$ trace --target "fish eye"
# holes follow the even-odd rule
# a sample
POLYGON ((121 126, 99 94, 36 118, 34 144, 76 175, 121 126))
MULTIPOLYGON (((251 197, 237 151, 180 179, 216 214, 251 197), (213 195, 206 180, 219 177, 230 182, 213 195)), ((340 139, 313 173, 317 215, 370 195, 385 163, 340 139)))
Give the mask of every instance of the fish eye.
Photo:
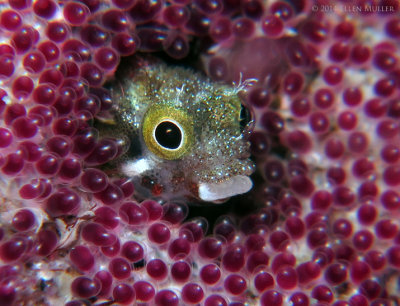
POLYGON ((176 160, 181 158, 186 154, 193 144, 194 133, 193 132, 193 123, 188 114, 183 110, 168 106, 162 105, 150 107, 143 120, 142 133, 144 141, 147 147, 152 153, 161 158, 169 160, 176 160))
POLYGON ((182 143, 182 131, 180 126, 178 123, 167 120, 159 123, 156 127, 154 133, 155 140, 159 143, 158 144, 166 149, 174 150, 179 148, 182 143))

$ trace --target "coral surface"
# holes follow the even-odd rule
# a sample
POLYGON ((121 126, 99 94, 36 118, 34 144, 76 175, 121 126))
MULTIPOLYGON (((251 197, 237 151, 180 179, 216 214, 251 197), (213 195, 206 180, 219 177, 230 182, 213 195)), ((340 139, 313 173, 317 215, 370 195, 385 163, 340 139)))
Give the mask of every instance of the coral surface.
POLYGON ((395 0, 347 0, 339 1, 275 0, 1 0, 0 8, 0 305, 192 305, 355 305, 399 305, 400 277, 400 72, 399 55, 400 32, 399 2, 395 0), (236 197, 224 204, 204 207, 178 202, 160 204, 153 200, 138 201, 134 194, 135 186, 128 180, 105 172, 102 167, 123 153, 119 141, 101 137, 93 124, 94 119, 107 113, 114 103, 103 83, 111 80, 122 58, 150 52, 170 63, 190 66, 207 74, 216 81, 240 85, 253 78, 258 81, 241 97, 256 122, 249 138, 257 171, 252 178, 256 186, 248 194, 236 197))

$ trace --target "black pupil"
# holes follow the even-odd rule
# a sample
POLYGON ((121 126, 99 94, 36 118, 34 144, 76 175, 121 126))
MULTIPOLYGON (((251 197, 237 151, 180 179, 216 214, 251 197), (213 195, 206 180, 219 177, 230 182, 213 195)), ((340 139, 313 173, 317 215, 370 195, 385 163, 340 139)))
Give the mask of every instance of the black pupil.
POLYGON ((164 121, 159 124, 156 128, 155 133, 155 137, 158 143, 162 146, 168 149, 175 149, 179 147, 181 143, 182 137, 181 131, 179 127, 175 124, 169 121, 164 121))

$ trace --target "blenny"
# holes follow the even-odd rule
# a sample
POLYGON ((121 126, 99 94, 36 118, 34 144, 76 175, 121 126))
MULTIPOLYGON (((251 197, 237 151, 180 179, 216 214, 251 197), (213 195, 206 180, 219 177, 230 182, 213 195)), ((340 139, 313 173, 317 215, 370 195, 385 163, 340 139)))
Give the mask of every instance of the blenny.
POLYGON ((123 135, 129 139, 129 148, 124 156, 116 161, 117 167, 122 174, 132 179, 138 192, 144 197, 158 197, 168 200, 179 198, 187 198, 210 202, 221 202, 229 197, 249 191, 252 187, 251 175, 255 167, 250 159, 249 144, 245 136, 246 128, 241 127, 241 102, 237 92, 241 91, 241 86, 229 86, 213 82, 201 74, 186 68, 170 66, 158 61, 142 59, 129 64, 120 70, 110 88, 115 106, 113 110, 112 135, 116 137, 123 135))

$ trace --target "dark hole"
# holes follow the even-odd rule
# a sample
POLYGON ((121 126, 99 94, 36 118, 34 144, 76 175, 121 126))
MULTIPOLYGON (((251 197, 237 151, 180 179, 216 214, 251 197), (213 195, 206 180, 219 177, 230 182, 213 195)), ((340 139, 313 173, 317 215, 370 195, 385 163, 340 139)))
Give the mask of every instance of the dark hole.
POLYGON ((241 133, 244 130, 251 120, 251 113, 242 103, 241 107, 240 116, 240 123, 241 133))
POLYGON ((39 286, 40 290, 43 291, 46 289, 47 285, 46 286, 46 281, 44 279, 40 279, 39 286))
POLYGON ((164 121, 159 124, 156 128, 155 133, 155 137, 158 143, 165 148, 170 149, 175 149, 179 147, 181 143, 182 139, 182 134, 180 128, 175 124, 169 121, 164 121))
POLYGON ((142 268, 146 265, 146 261, 143 259, 139 261, 134 263, 133 266, 135 270, 138 270, 142 268))

